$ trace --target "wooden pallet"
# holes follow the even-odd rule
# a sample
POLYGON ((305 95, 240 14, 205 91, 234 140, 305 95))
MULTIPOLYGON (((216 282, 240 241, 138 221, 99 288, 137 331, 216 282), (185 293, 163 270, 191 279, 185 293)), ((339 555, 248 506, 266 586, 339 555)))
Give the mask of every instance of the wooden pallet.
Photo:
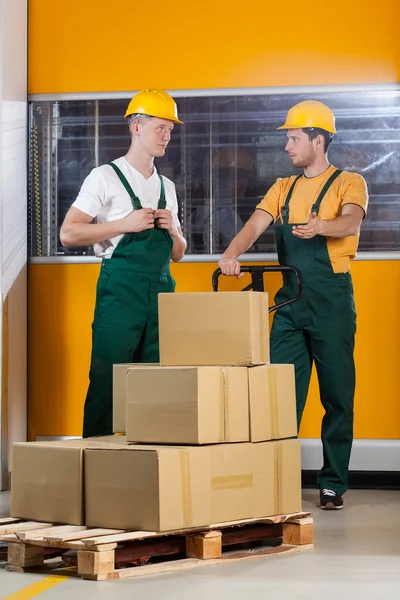
POLYGON ((221 523, 206 527, 164 532, 131 531, 89 528, 82 526, 58 525, 9 518, 0 519, 0 542, 8 546, 7 570, 23 572, 37 566, 56 574, 60 568, 68 566, 68 575, 75 574, 89 580, 108 580, 156 573, 227 561, 293 552, 313 547, 313 520, 308 512, 221 523), (54 564, 48 560, 60 556, 63 562, 54 564))

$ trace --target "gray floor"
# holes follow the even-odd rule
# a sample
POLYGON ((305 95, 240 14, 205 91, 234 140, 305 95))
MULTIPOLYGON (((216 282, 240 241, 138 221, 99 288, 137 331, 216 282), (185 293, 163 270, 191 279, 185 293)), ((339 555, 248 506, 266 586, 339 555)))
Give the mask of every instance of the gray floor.
MULTIPOLYGON (((241 561, 229 564, 214 565, 150 577, 103 582, 92 582, 71 578, 35 597, 62 600, 74 598, 78 600, 104 599, 179 600, 183 598, 193 600, 218 600, 222 598, 250 600, 272 599, 276 600, 325 599, 400 600, 400 491, 349 491, 345 496, 345 509, 335 512, 324 512, 316 507, 316 491, 306 490, 303 495, 304 500, 303 509, 312 512, 315 522, 315 549, 299 553, 241 561)), ((0 599, 4 599, 41 579, 41 575, 9 573, 0 568, 0 599)), ((0 516, 9 516, 9 494, 0 492, 0 516)))

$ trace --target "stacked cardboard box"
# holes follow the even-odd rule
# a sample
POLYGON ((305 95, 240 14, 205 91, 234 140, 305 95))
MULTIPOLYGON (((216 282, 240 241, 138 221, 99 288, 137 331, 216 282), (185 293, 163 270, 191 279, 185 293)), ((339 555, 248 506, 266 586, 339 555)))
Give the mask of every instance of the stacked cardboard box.
POLYGON ((122 445, 126 444, 126 436, 105 436, 86 440, 78 440, 17 443, 13 445, 12 460, 11 493, 11 516, 42 522, 63 523, 74 525, 85 525, 84 466, 84 451, 90 447, 100 448, 105 445, 112 444, 122 445))
POLYGON ((301 489, 300 444, 296 437, 296 422, 293 365, 269 365, 268 294, 239 292, 215 294, 163 294, 159 296, 161 365, 114 365, 114 431, 127 435, 60 443, 19 444, 14 447, 11 503, 13 516, 98 527, 162 531, 209 525, 213 523, 301 511, 301 489))
POLYGON ((176 444, 203 444, 237 442, 256 442, 296 437, 296 420, 294 370, 293 365, 258 365, 247 367, 214 366, 206 367, 183 367, 149 366, 130 364, 114 366, 114 380, 118 382, 114 396, 114 415, 119 415, 114 421, 114 433, 126 433, 128 440, 143 443, 176 444))
POLYGON ((298 440, 292 440, 252 443, 218 444, 202 446, 148 446, 142 445, 85 450, 86 524, 97 527, 164 531, 209 525, 222 522, 254 517, 296 512, 301 510, 300 493, 300 460, 298 440))

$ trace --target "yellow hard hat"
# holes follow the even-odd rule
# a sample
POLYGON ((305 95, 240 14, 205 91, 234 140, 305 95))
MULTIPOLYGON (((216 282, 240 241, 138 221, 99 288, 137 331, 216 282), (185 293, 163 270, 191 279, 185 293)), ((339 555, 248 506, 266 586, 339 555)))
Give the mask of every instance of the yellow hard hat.
POLYGON ((127 118, 133 114, 141 114, 160 118, 183 124, 178 118, 177 106, 172 97, 166 92, 162 90, 146 89, 136 94, 132 99, 129 104, 124 117, 127 118))
POLYGON ((277 129, 319 128, 325 130, 332 134, 336 133, 334 114, 330 108, 321 102, 312 100, 308 100, 299 103, 292 107, 288 112, 285 124, 277 129))
POLYGON ((222 149, 216 153, 213 162, 213 166, 216 168, 235 168, 242 169, 251 173, 253 172, 254 166, 254 162, 249 152, 243 148, 228 147, 222 149))

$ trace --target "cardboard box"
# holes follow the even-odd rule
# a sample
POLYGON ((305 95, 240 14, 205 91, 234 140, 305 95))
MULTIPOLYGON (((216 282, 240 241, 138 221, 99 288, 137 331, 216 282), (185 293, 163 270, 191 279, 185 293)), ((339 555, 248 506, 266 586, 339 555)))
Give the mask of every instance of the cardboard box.
POLYGON ((137 367, 145 368, 155 366, 157 366, 157 363, 148 363, 144 364, 130 363, 113 364, 113 433, 126 433, 126 377, 128 370, 137 367))
POLYGON ((244 365, 269 363, 269 337, 268 294, 257 292, 228 292, 212 293, 188 293, 158 294, 159 312, 160 364, 164 366, 207 365, 244 365))
POLYGON ((249 410, 247 369, 243 367, 202 367, 169 367, 137 368, 128 370, 126 382, 127 414, 127 440, 151 444, 204 444, 249 441, 249 410))
POLYGON ((83 470, 83 446, 74 441, 70 445, 57 445, 57 443, 19 443, 13 445, 11 488, 11 516, 21 518, 47 522, 80 525, 84 525, 83 470))
POLYGON ((267 365, 248 367, 250 416, 250 440, 253 442, 293 437, 297 436, 295 381, 294 366, 290 364, 282 365, 267 365))
POLYGON ((122 436, 106 436, 82 440, 16 443, 12 449, 11 504, 11 516, 39 521, 80 525, 84 525, 83 469, 84 457, 84 449, 90 447, 108 447, 115 444, 120 446, 126 443, 126 438, 122 436))
POLYGON ((85 454, 86 525, 96 527, 164 531, 216 524, 220 522, 292 512, 301 511, 300 440, 285 440, 277 442, 263 442, 256 444, 219 444, 211 446, 190 447, 154 446, 117 446, 99 449, 87 449, 85 454))

